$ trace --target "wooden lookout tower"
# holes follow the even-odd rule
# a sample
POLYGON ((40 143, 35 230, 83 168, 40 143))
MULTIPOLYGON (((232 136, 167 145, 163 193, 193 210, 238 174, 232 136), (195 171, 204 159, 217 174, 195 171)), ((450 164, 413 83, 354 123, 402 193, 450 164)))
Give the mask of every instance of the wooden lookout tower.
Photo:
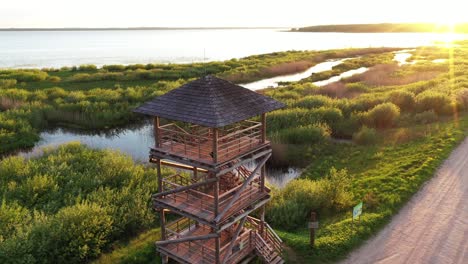
POLYGON ((152 196, 155 208, 159 212, 161 229, 161 240, 156 242, 157 248, 163 259, 163 263, 167 263, 169 258, 180 263, 246 263, 257 255, 266 263, 284 263, 281 254, 282 241, 264 220, 265 204, 270 200, 270 191, 265 184, 265 164, 272 152, 270 144, 266 138, 266 113, 284 107, 280 102, 224 80, 211 76, 207 76, 186 84, 148 102, 137 108, 135 112, 154 117, 155 146, 150 149, 150 162, 156 163, 159 187, 158 192, 152 196), (168 176, 162 175, 162 166, 172 167, 175 174, 168 176), (254 163, 254 170, 249 170, 245 167, 254 163), (256 211, 259 219, 249 216, 256 211))

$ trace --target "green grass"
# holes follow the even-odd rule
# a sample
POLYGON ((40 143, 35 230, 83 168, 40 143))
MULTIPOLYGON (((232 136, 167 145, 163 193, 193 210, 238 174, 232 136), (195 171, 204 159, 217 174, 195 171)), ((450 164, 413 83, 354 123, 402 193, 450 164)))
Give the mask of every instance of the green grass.
POLYGON ((113 246, 112 251, 109 253, 102 254, 97 260, 93 261, 94 264, 109 264, 120 263, 118 264, 131 263, 135 264, 142 263, 148 263, 157 264, 161 263, 161 259, 156 253, 156 248, 154 242, 160 240, 160 228, 156 228, 145 232, 132 239, 126 243, 122 242, 118 244, 113 246))

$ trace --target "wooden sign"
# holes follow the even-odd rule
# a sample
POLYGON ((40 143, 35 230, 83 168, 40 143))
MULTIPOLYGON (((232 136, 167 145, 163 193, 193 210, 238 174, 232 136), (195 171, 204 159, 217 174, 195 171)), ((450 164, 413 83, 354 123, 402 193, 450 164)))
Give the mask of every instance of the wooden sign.
POLYGON ((309 229, 313 228, 314 229, 318 229, 319 227, 319 222, 317 221, 315 222, 310 222, 308 223, 308 227, 309 229))

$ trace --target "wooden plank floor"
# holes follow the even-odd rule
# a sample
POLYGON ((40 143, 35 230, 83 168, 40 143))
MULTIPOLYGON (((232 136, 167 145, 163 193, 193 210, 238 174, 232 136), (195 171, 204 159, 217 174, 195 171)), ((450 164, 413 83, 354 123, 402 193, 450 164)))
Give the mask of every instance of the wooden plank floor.
MULTIPOLYGON (((174 141, 167 141, 163 143, 161 147, 155 149, 160 149, 171 154, 180 156, 194 160, 197 160, 208 164, 213 163, 212 152, 212 142, 207 141, 199 144, 201 145, 196 144, 192 145, 174 141)), ((222 162, 227 161, 262 144, 260 140, 255 138, 244 136, 239 140, 235 140, 229 145, 229 149, 225 146, 219 149, 218 154, 218 162, 222 162)), ((220 142, 221 145, 225 143, 220 142)))
MULTIPOLYGON (((173 207, 207 221, 211 222, 215 219, 214 211, 203 209, 201 205, 203 204, 207 205, 209 204, 213 205, 214 201, 206 197, 200 197, 188 196, 183 193, 175 194, 168 195, 164 198, 157 199, 158 202, 173 207)), ((266 192, 260 192, 259 187, 253 186, 249 186, 242 192, 252 192, 251 196, 246 199, 235 202, 231 209, 229 209, 220 222, 228 218, 234 214, 265 197, 269 194, 265 191, 266 192)), ((221 213, 227 204, 228 203, 224 203, 224 205, 220 206, 219 211, 221 213)))

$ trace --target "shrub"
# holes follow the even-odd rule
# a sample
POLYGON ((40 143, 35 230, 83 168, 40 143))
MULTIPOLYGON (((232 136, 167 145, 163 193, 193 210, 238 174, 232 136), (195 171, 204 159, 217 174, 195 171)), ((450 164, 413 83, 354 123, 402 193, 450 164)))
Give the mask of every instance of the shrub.
POLYGON ((364 145, 368 145, 375 144, 378 140, 378 136, 377 131, 373 128, 369 128, 365 126, 363 126, 359 131, 354 134, 353 135, 353 141, 357 144, 364 145))
POLYGON ((324 213, 328 211, 339 211, 349 206, 352 200, 352 196, 348 191, 350 180, 346 170, 342 170, 338 171, 332 167, 327 177, 318 180, 298 179, 292 181, 283 189, 277 192, 273 197, 272 202, 267 205, 267 216, 273 224, 291 230, 305 225, 311 211, 316 211, 320 213, 324 213))
POLYGON ((125 66, 123 65, 104 65, 102 68, 108 71, 123 71, 125 70, 125 66))
POLYGON ((58 76, 49 76, 51 77, 48 77, 47 81, 48 79, 48 81, 56 83, 61 81, 61 78, 58 76))
POLYGON ((93 71, 97 70, 97 67, 95 65, 91 64, 87 64, 85 65, 81 65, 78 67, 78 71, 93 71))
POLYGON ((276 134, 276 140, 282 142, 292 144, 315 143, 322 141, 330 136, 331 132, 330 128, 325 124, 315 124, 313 125, 303 126, 287 129, 280 131, 276 134))
POLYGON ((388 100, 396 105, 403 111, 410 111, 414 109, 415 103, 415 98, 413 93, 405 91, 397 91, 390 93, 388 100))
POLYGON ((439 92, 429 91, 425 91, 417 96, 416 99, 417 107, 420 112, 432 110, 439 115, 448 114, 452 112, 451 101, 448 95, 443 94, 439 92))
POLYGON ((324 106, 330 105, 332 100, 329 97, 320 95, 316 95, 312 96, 307 96, 297 101, 294 105, 294 107, 306 108, 310 109, 313 108, 318 108, 324 106))
POLYGON ((366 123, 370 126, 378 128, 385 128, 392 127, 398 118, 400 114, 400 110, 395 104, 391 103, 384 103, 374 107, 374 108, 367 112, 366 117, 366 123))
POLYGON ((13 79, 0 79, 0 88, 14 88, 17 84, 17 80, 13 79))
POLYGON ((419 113, 415 114, 413 118, 414 121, 419 124, 427 124, 432 123, 438 120, 438 116, 437 115, 433 110, 428 110, 430 111, 426 111, 419 113))

